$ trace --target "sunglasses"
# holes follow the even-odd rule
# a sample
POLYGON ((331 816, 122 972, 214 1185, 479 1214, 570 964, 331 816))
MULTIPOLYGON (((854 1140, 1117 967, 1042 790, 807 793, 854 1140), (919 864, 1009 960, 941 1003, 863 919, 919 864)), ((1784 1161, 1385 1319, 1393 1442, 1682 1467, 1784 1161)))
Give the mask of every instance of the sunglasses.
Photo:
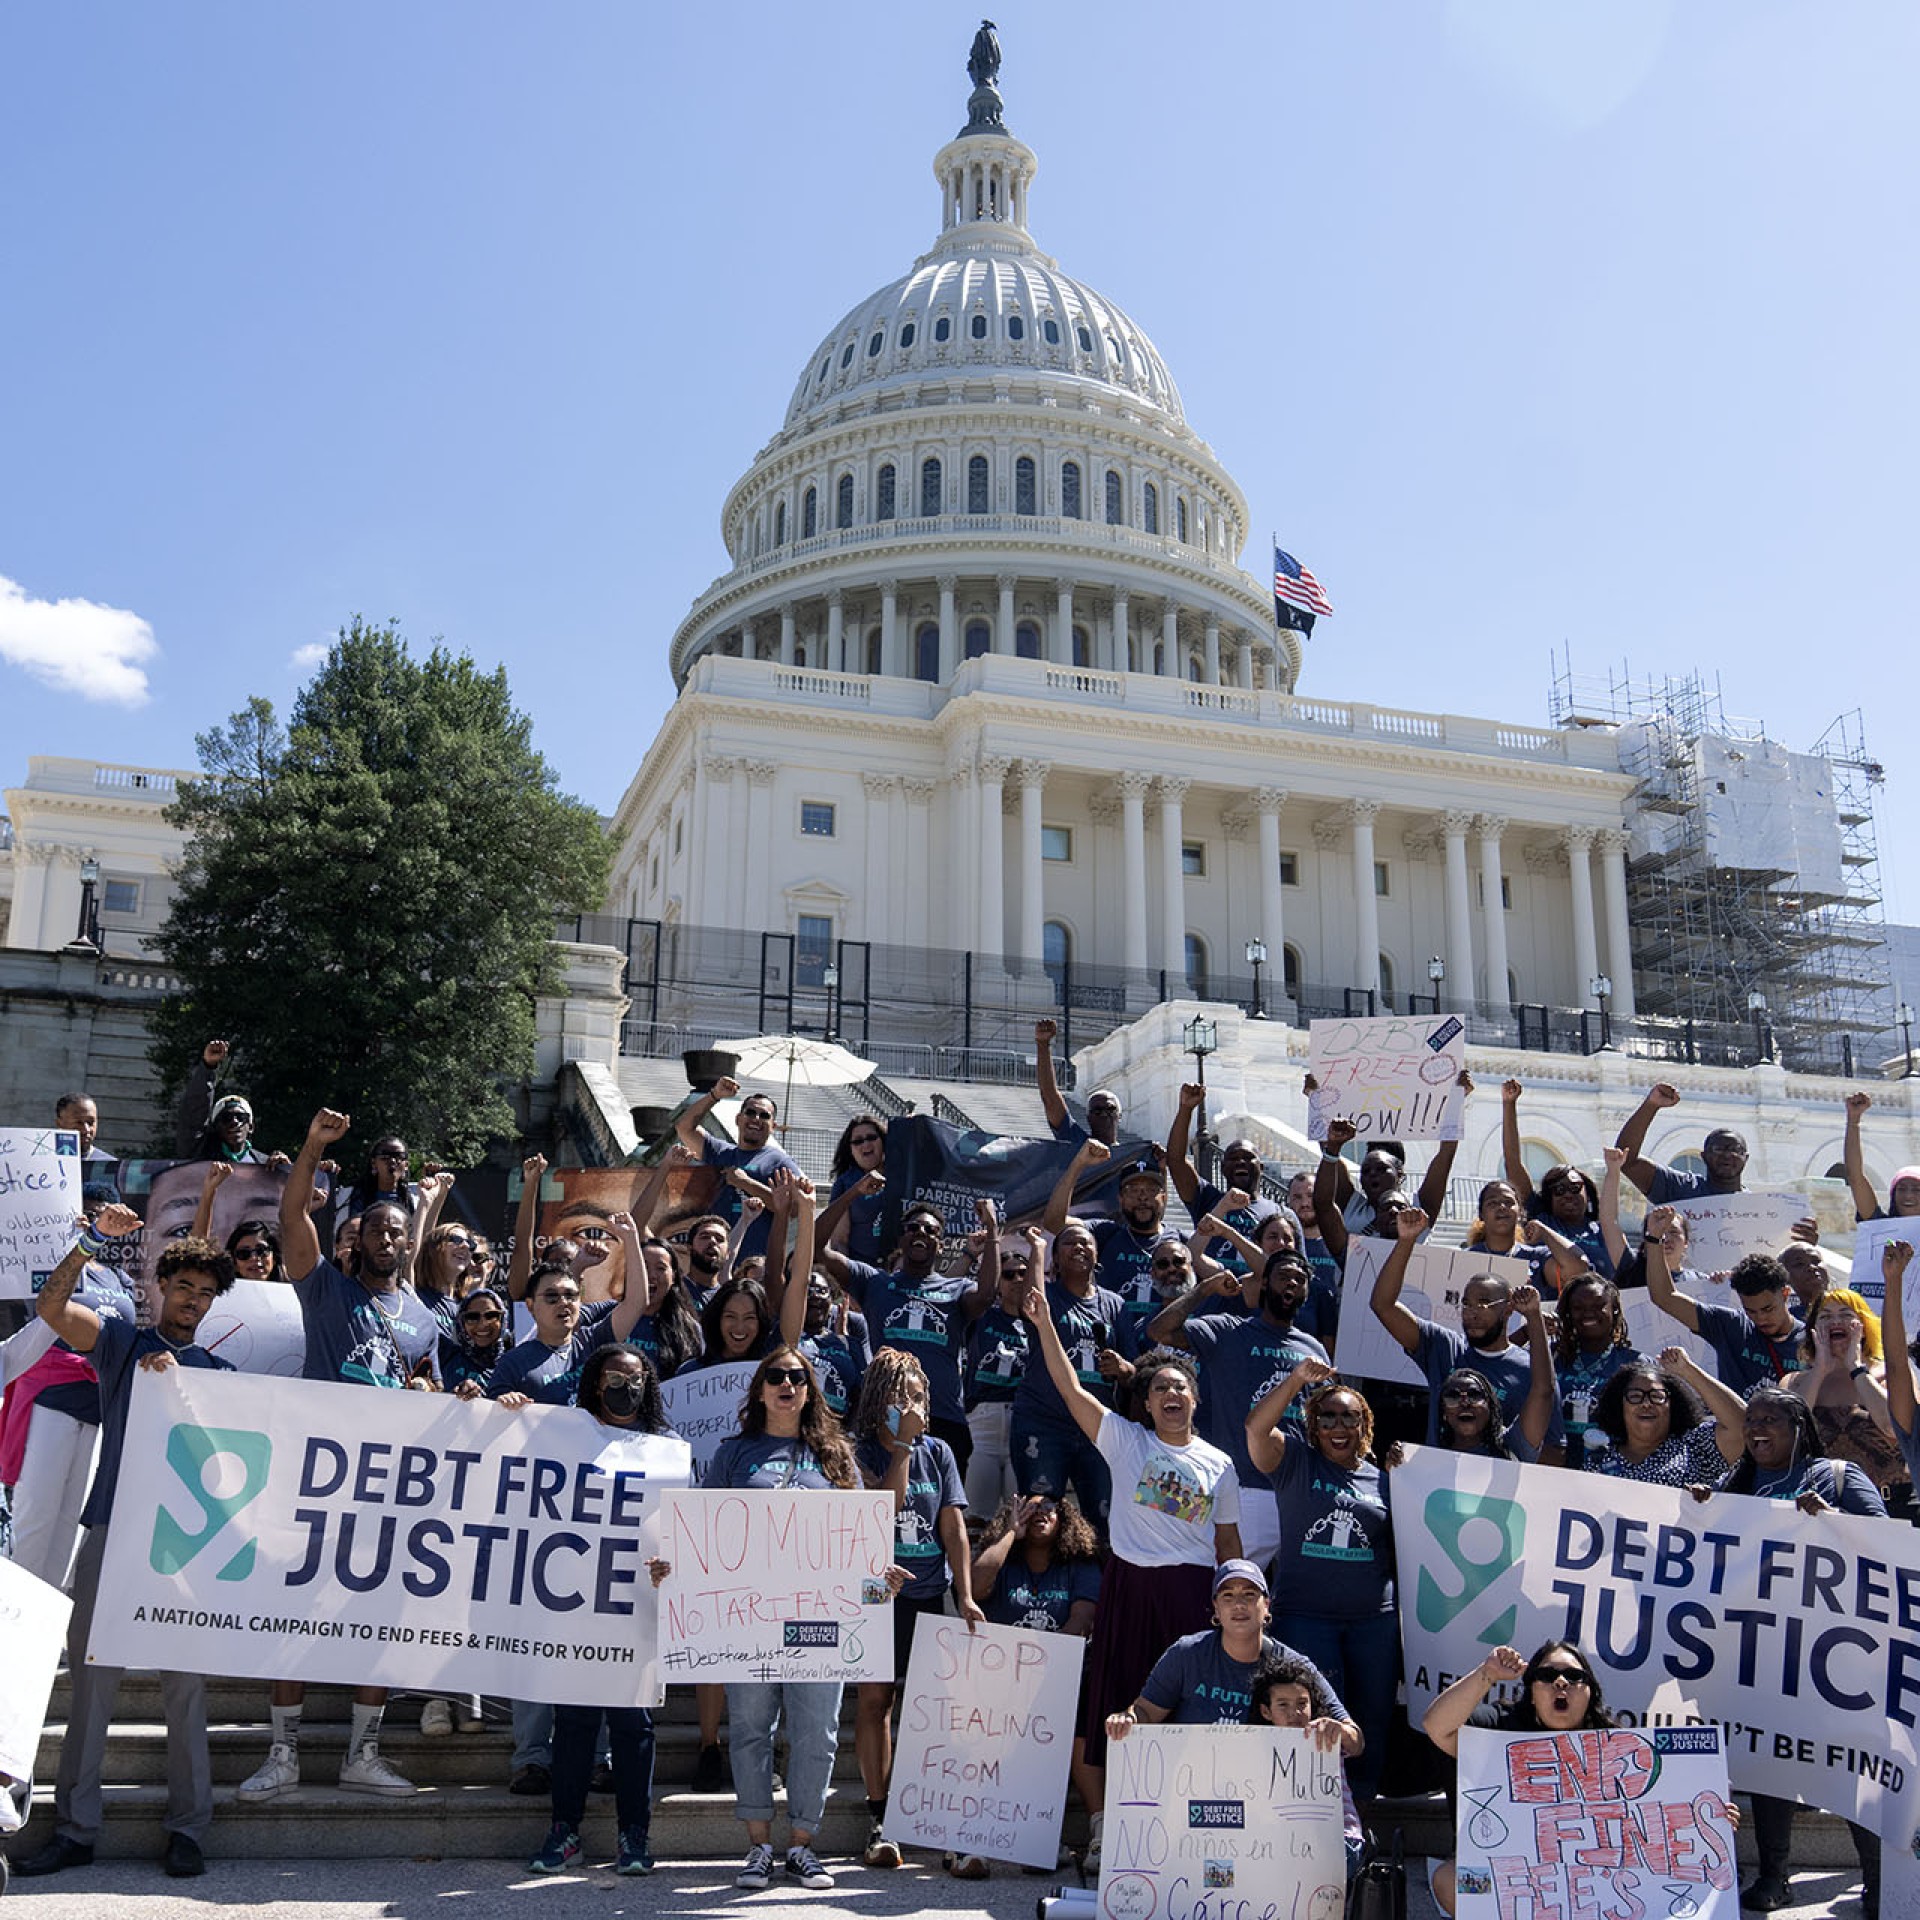
POLYGON ((237 1261, 246 1261, 271 1257, 273 1249, 267 1244, 251 1244, 235 1248, 232 1257, 237 1261))
POLYGON ((884 1136, 877 1134, 866 1134, 852 1137, 849 1144, 855 1147, 872 1144, 883 1144, 884 1136))
POLYGON ((1151 1270, 1155 1272, 1171 1272, 1184 1270, 1187 1263, 1177 1259, 1170 1260, 1156 1260, 1151 1263, 1151 1270))
POLYGON ((1485 1402, 1488 1396, 1477 1387, 1461 1385, 1450 1385, 1442 1388, 1441 1397, 1443 1401, 1462 1402, 1485 1402))
POLYGON ((1324 1427, 1347 1428, 1357 1428, 1362 1425, 1363 1417, 1357 1409, 1321 1409, 1313 1415, 1317 1424, 1324 1427))
POLYGON ((463 1324, 477 1324, 484 1321, 498 1321, 503 1317, 498 1309, 487 1308, 462 1313, 460 1317, 463 1324))
POLYGON ((809 1378, 806 1371, 803 1367, 774 1367, 768 1369, 764 1376, 765 1383, 771 1385, 805 1386, 809 1378))
POLYGON ((1592 1684, 1590 1677, 1580 1670, 1566 1667, 1555 1666, 1536 1669, 1530 1680, 1535 1684, 1563 1681, 1570 1687, 1590 1688, 1592 1684))
POLYGON ((538 1296, 539 1303, 550 1306, 571 1306, 580 1304, 581 1296, 578 1292, 559 1293, 548 1292, 538 1296))
POLYGON ((469 1237, 463 1234, 449 1234, 442 1240, 441 1244, 469 1249, 473 1248, 474 1242, 469 1237))
POLYGON ((381 1149, 372 1156, 375 1160, 384 1161, 405 1161, 408 1157, 407 1151, 403 1147, 394 1149, 381 1149))

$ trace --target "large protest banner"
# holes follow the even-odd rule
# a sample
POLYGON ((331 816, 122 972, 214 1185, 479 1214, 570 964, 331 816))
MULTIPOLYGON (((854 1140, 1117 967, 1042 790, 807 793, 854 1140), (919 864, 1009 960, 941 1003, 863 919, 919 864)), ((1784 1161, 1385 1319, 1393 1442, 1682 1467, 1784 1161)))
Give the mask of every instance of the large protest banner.
POLYGON ((1608 1706, 1652 1726, 1720 1723, 1733 1784, 1842 1814, 1906 1848, 1920 1805, 1920 1540, 1910 1528, 1830 1512, 1808 1516, 1789 1503, 1719 1493, 1700 1503, 1685 1491, 1417 1447, 1393 1473, 1393 1515, 1409 1712, 1416 1724, 1437 1693, 1503 1643, 1527 1653, 1549 1639, 1577 1642, 1601 1675, 1608 1706))
POLYGON ((687 1369, 659 1383, 666 1421, 691 1448, 694 1485, 703 1484, 708 1467, 723 1440, 740 1433, 740 1415, 758 1362, 753 1360, 687 1369))
POLYGON ((30 1299, 74 1244, 76 1222, 82 1207, 83 1166, 76 1132, 47 1128, 0 1128, 0 1299, 30 1299))
POLYGON ((1137 1729, 1108 1748, 1104 1835, 1097 1908, 1104 1920, 1203 1920, 1203 1916, 1285 1916, 1287 1920, 1338 1920, 1344 1910, 1346 1867, 1339 1756, 1320 1754, 1304 1730, 1268 1726, 1161 1724, 1137 1729))
POLYGON ((679 1440, 612 1429, 574 1409, 532 1406, 516 1411, 455 1398, 173 1368, 136 1374, 123 1459, 87 1658, 99 1664, 473 1692, 576 1705, 649 1704, 656 1698, 656 1602, 645 1563, 655 1554, 662 1491, 688 1482, 689 1452, 679 1440))
POLYGON ((893 1678, 893 1608, 886 1574, 894 1559, 895 1521, 892 1496, 884 1492, 825 1490, 757 1492, 707 1489, 670 1493, 663 1500, 660 1555, 672 1569, 659 1590, 662 1673, 668 1681, 889 1680, 893 1678))
POLYGON ((30 1780, 73 1604, 66 1594, 4 1557, 0 1557, 0 1641, 7 1653, 0 1665, 0 1777, 30 1780))
MULTIPOLYGON (((1343 1281, 1338 1348, 1340 1371, 1348 1378, 1376 1379, 1425 1386, 1425 1376, 1372 1312, 1370 1302, 1374 1283, 1395 1243, 1374 1236, 1357 1235, 1350 1239, 1343 1281)), ((1413 1248, 1400 1300, 1416 1317, 1458 1333, 1461 1329, 1460 1303, 1466 1284, 1483 1275, 1506 1281, 1512 1287, 1533 1282, 1530 1264, 1520 1259, 1437 1245, 1429 1241, 1413 1248)))
POLYGON ((1361 1138, 1456 1140, 1461 1137, 1466 1093, 1457 1083, 1465 1067, 1465 1028, 1452 1015, 1319 1019, 1309 1022, 1309 1072, 1317 1083, 1308 1097, 1308 1134, 1323 1141, 1332 1117, 1350 1118, 1361 1138))
POLYGON ((1777 1190, 1754 1190, 1724 1195, 1703 1196, 1678 1203, 1676 1209, 1687 1219, 1689 1244, 1686 1265, 1705 1274, 1726 1272, 1750 1253, 1778 1254, 1790 1241, 1793 1224, 1810 1215, 1805 1196, 1777 1190))
POLYGON ((982 1624, 970 1632, 965 1622, 943 1614, 928 1614, 915 1623, 884 1832, 897 1842, 1051 1869, 1057 1863, 1084 1641, 1073 1635, 982 1624))
POLYGON ((1593 1916, 1656 1912, 1704 1920, 1735 1920, 1737 1912, 1735 1832, 1728 1815, 1728 1776, 1719 1727, 1710 1726, 1511 1733, 1467 1726, 1459 1738, 1456 1910, 1461 1920, 1512 1920, 1516 1913, 1593 1916))

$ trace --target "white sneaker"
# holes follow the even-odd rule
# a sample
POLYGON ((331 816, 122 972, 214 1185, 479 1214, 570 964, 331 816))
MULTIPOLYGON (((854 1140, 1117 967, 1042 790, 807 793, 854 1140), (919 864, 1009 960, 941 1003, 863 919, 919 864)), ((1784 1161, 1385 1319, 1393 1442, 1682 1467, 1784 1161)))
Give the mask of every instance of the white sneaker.
POLYGON ((416 1790, 414 1786, 382 1759, 374 1742, 369 1739, 342 1764, 338 1780, 339 1787, 343 1790, 395 1797, 412 1795, 416 1790))
POLYGON ((289 1744, 273 1743, 264 1764, 236 1789, 236 1797, 242 1801, 259 1802, 269 1801, 297 1788, 300 1780, 297 1750, 289 1744))
POLYGON ((1083 1866, 1087 1872, 1097 1872, 1101 1863, 1103 1840, 1104 1812, 1090 1816, 1090 1838, 1088 1847, 1083 1859, 1083 1866))
POLYGON ((451 1735, 453 1728, 453 1716, 450 1702, 443 1698, 431 1698, 425 1704, 421 1713, 420 1730, 425 1737, 445 1737, 451 1735))

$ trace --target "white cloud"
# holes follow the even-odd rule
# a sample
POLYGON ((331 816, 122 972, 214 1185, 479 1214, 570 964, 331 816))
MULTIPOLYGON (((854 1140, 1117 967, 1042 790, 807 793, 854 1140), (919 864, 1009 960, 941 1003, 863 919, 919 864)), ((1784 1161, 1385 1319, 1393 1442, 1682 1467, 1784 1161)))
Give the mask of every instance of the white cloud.
POLYGON ((80 599, 49 601, 32 598, 15 582, 0 575, 0 660, 21 668, 58 691, 76 693, 86 699, 131 706, 145 704, 151 692, 144 664, 159 652, 150 624, 131 612, 80 599))
POLYGON ((293 651, 289 659, 290 666, 301 672, 311 671, 325 662, 331 650, 331 642, 319 641, 300 646, 293 651))

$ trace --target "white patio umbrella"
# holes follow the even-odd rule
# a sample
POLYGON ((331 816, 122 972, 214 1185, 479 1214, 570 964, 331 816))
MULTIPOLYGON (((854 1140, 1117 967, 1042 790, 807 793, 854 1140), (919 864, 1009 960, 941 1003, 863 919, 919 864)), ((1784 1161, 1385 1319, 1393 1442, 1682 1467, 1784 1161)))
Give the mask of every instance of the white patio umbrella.
POLYGON ((742 1081, 785 1076, 786 1096, 782 1110, 784 1115, 794 1086, 821 1087, 857 1084, 871 1077, 875 1066, 836 1043, 800 1035, 766 1035, 723 1044, 738 1057, 734 1076, 742 1081))

